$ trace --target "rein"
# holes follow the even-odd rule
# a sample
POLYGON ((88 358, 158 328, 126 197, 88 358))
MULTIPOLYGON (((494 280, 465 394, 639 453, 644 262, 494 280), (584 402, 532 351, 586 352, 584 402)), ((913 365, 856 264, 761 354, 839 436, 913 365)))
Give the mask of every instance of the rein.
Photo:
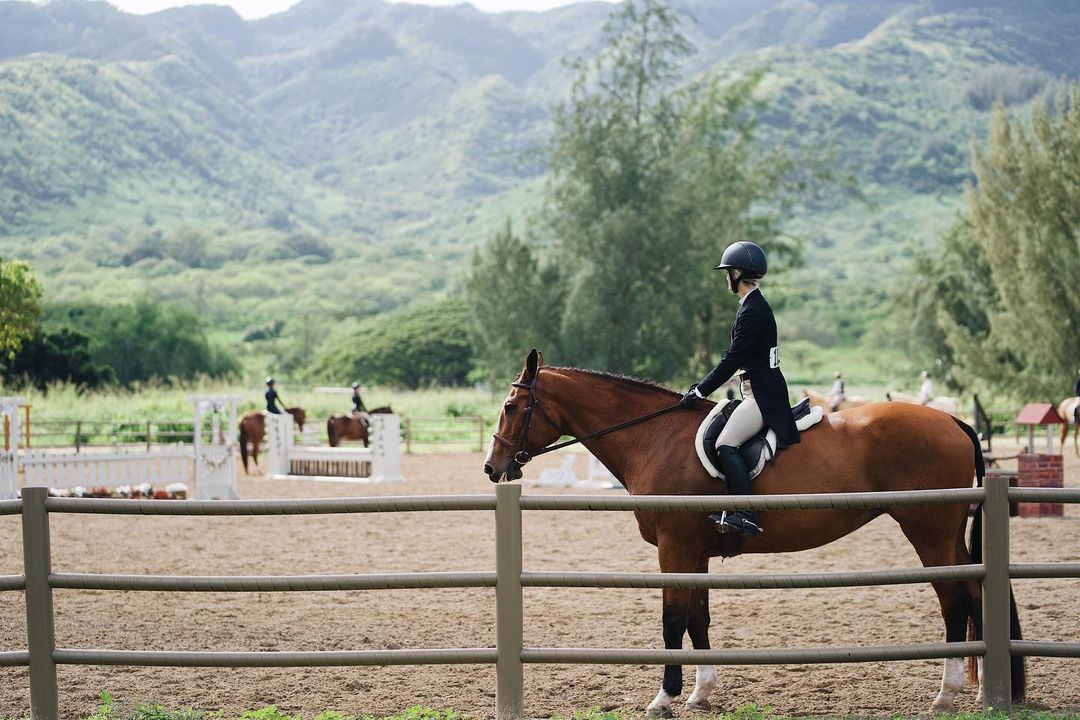
POLYGON ((533 409, 537 410, 546 422, 562 434, 562 430, 548 415, 539 404, 536 391, 541 368, 538 367, 531 383, 513 382, 512 387, 527 389, 529 393, 528 405, 525 410, 525 420, 520 444, 516 445, 495 431, 492 437, 498 442, 515 451, 514 459, 521 467, 533 458, 574 444, 580 443, 642 423, 682 407, 679 403, 586 435, 558 443, 530 452, 525 449, 528 432, 531 426, 533 409))

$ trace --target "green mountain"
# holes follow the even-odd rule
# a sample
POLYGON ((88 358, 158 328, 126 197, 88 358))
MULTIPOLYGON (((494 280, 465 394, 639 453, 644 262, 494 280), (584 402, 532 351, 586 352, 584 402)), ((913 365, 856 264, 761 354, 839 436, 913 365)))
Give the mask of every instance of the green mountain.
MULTIPOLYGON (((362 318, 454 290, 472 247, 508 216, 521 220, 541 202, 549 107, 566 96, 571 77, 563 58, 595 52, 610 4, 581 3, 542 13, 482 13, 467 5, 438 8, 370 0, 304 0, 286 12, 250 23, 223 7, 193 6, 136 17, 94 0, 58 0, 44 4, 0 1, 0 256, 30 259, 43 276, 50 300, 111 302, 141 295, 190 303, 230 337, 283 320, 285 338, 306 338, 287 358, 280 349, 255 350, 287 364, 302 365, 316 343, 362 318)), ((788 230, 808 239, 804 267, 777 279, 795 335, 821 344, 854 343, 880 313, 888 281, 902 271, 915 248, 935 242, 959 206, 971 139, 983 134, 995 98, 1019 109, 1049 93, 1056 79, 1080 75, 1080 6, 1070 0, 684 0, 677 5, 694 19, 685 30, 698 49, 686 73, 743 73, 764 67, 762 135, 768 142, 830 148, 864 196, 809 197, 788 230)))

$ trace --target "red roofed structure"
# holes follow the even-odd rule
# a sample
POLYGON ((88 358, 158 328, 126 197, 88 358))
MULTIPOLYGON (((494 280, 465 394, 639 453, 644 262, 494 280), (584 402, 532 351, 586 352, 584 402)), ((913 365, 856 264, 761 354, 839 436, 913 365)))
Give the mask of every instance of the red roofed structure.
POLYGON ((1025 405, 1013 422, 1019 425, 1038 425, 1061 424, 1064 422, 1057 413, 1052 404, 1030 403, 1025 405))

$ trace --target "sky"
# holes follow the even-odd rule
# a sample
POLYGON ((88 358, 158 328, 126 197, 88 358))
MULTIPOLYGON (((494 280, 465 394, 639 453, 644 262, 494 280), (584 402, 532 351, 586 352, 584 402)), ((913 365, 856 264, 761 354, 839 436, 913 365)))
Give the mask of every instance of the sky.
MULTIPOLYGON (((299 0, 207 0, 206 4, 230 4, 243 18, 252 19, 262 17, 282 11, 295 4, 299 0)), ((484 12, 494 12, 514 10, 526 10, 539 11, 573 3, 580 0, 470 0, 471 4, 484 12)), ((191 0, 108 0, 114 5, 128 12, 143 14, 181 5, 202 4, 191 0)), ((406 0, 415 4, 438 5, 451 5, 460 4, 465 0, 406 0)), ((392 2, 400 2, 403 0, 388 0, 392 2)), ((615 0, 603 0, 611 3, 615 0)))

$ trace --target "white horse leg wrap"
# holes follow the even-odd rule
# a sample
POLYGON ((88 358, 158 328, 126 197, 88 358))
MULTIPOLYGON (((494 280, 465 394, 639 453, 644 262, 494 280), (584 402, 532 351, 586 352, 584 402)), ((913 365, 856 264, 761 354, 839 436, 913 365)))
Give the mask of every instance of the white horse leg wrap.
POLYGON ((982 708, 985 702, 984 697, 984 686, 983 663, 983 657, 978 657, 977 661, 978 693, 976 699, 977 707, 982 708))
POLYGON ((671 707, 673 698, 665 690, 661 689, 659 693, 647 708, 647 712, 651 714, 660 714, 669 712, 671 707))
POLYGON ((699 665, 696 669, 696 681, 694 690, 688 699, 687 704, 692 705, 699 704, 703 702, 707 702, 709 696, 715 688, 717 683, 717 672, 715 667, 710 665, 703 666, 699 665))
POLYGON ((949 658, 944 661, 942 682, 939 694, 933 703, 931 709, 936 712, 947 712, 953 709, 956 696, 963 687, 965 674, 963 658, 949 658))

